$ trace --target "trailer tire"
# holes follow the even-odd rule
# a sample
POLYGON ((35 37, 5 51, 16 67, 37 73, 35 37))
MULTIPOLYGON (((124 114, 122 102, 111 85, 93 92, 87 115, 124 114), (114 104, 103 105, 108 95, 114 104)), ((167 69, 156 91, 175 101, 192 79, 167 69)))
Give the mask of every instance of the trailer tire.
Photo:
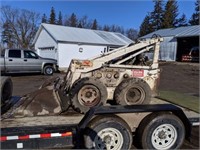
POLYGON ((128 105, 145 104, 149 104, 151 99, 151 93, 152 93, 150 88, 148 84, 143 80, 138 78, 129 78, 124 80, 117 86, 115 91, 114 94, 114 98, 117 104, 122 105, 128 105))
POLYGON ((130 127, 127 124, 124 120, 117 116, 111 115, 113 116, 98 116, 93 119, 88 125, 85 130, 84 135, 84 140, 85 148, 90 149, 111 149, 115 150, 122 149, 130 149, 132 144, 132 135, 130 127))
POLYGON ((1 77, 1 94, 0 92, 1 98, 1 107, 4 103, 5 105, 5 102, 11 98, 13 89, 13 85, 12 81, 10 77, 1 77))
POLYGON ((81 79, 72 86, 70 94, 70 98, 72 106, 74 110, 80 113, 85 113, 92 107, 103 105, 105 105, 107 98, 107 90, 104 84, 98 80, 93 78, 89 78, 87 77, 81 79))
POLYGON ((180 148, 185 138, 185 129, 184 125, 180 119, 176 116, 172 114, 162 113, 155 113, 149 115, 144 118, 139 126, 138 132, 137 135, 139 138, 140 144, 143 149, 176 149, 180 148))
POLYGON ((43 70, 45 76, 46 75, 53 75, 54 71, 54 68, 50 65, 46 65, 43 70))

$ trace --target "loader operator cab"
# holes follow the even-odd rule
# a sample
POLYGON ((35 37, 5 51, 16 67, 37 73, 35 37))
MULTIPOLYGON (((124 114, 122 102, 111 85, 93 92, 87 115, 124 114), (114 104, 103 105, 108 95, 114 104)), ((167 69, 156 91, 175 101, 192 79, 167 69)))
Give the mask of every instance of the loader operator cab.
MULTIPOLYGON (((137 65, 146 66, 150 64, 146 62, 150 61, 149 60, 148 56, 144 53, 140 53, 142 54, 137 55, 133 57, 132 57, 126 61, 121 64, 124 65, 137 65)), ((135 51, 134 53, 125 55, 121 57, 117 58, 114 59, 107 63, 110 64, 114 64, 121 60, 122 60, 127 57, 136 53, 135 51)))

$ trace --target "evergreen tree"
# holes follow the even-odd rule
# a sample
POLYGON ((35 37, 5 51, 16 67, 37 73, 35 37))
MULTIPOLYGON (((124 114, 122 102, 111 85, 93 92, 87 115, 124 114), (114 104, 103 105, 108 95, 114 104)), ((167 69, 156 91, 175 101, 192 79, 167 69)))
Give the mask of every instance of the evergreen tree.
POLYGON ((154 31, 158 30, 162 28, 163 16, 164 11, 163 10, 163 0, 153 0, 154 4, 155 3, 153 12, 151 12, 151 14, 152 22, 151 22, 153 30, 154 31))
POLYGON ((165 28, 172 28, 177 26, 178 22, 177 15, 178 17, 178 6, 176 0, 168 0, 165 6, 165 9, 163 19, 164 19, 163 22, 162 27, 165 28))
POLYGON ((50 24, 56 24, 56 16, 54 8, 52 6, 51 11, 49 21, 50 24))
POLYGON ((148 16, 147 14, 143 21, 140 27, 139 36, 143 36, 147 34, 152 32, 153 30, 151 22, 151 17, 148 13, 148 16))
POLYGON ((47 17, 45 13, 44 13, 42 17, 42 23, 47 23, 47 17))
POLYGON ((97 25, 97 21, 96 19, 93 21, 92 28, 90 29, 97 30, 98 24, 97 25))
POLYGON ((62 16, 61 11, 59 11, 59 14, 57 24, 59 25, 63 25, 62 16))
POLYGON ((73 12, 72 14, 69 18, 68 20, 69 24, 69 26, 74 27, 78 26, 77 25, 77 18, 75 14, 73 12))
POLYGON ((192 15, 190 20, 189 21, 190 25, 199 25, 199 5, 200 1, 198 0, 196 0, 195 5, 195 11, 192 15))
POLYGON ((184 12, 178 21, 178 25, 177 26, 179 27, 184 26, 188 26, 187 19, 186 18, 186 14, 185 16, 184 12))

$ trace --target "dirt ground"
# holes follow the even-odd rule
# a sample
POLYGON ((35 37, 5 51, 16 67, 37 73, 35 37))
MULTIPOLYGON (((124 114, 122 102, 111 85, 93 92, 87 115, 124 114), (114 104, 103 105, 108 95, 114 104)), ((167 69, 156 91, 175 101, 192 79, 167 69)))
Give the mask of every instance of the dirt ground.
MULTIPOLYGON (((187 94, 199 97, 199 64, 195 63, 179 63, 175 62, 171 63, 162 62, 161 64, 160 62, 161 72, 161 77, 160 81, 159 90, 175 91, 181 93, 187 94)), ((17 96, 21 96, 28 93, 33 91, 40 87, 40 85, 50 76, 46 76, 38 74, 22 74, 18 75, 12 75, 12 79, 14 87, 13 95, 17 96)), ((192 137, 190 142, 186 141, 185 141, 183 146, 182 149, 199 149, 199 127, 193 127, 192 132, 192 137)), ((59 74, 57 73, 53 75, 56 76, 63 76, 63 74, 59 74)))
POLYGON ((197 63, 184 63, 173 62, 169 63, 160 63, 161 71, 161 76, 159 90, 174 91, 199 97, 199 64, 197 63))

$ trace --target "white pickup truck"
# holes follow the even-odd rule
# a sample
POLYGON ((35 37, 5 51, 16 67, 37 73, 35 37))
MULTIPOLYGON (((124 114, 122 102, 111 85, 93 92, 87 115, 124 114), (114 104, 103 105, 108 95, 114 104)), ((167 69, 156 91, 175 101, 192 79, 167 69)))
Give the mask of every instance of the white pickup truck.
POLYGON ((12 49, 6 49, 1 52, 0 64, 1 72, 4 73, 17 73, 36 72, 40 72, 43 74, 47 75, 51 75, 55 72, 53 71, 57 71, 57 62, 55 59, 43 58, 39 56, 34 52, 30 50, 12 49))

